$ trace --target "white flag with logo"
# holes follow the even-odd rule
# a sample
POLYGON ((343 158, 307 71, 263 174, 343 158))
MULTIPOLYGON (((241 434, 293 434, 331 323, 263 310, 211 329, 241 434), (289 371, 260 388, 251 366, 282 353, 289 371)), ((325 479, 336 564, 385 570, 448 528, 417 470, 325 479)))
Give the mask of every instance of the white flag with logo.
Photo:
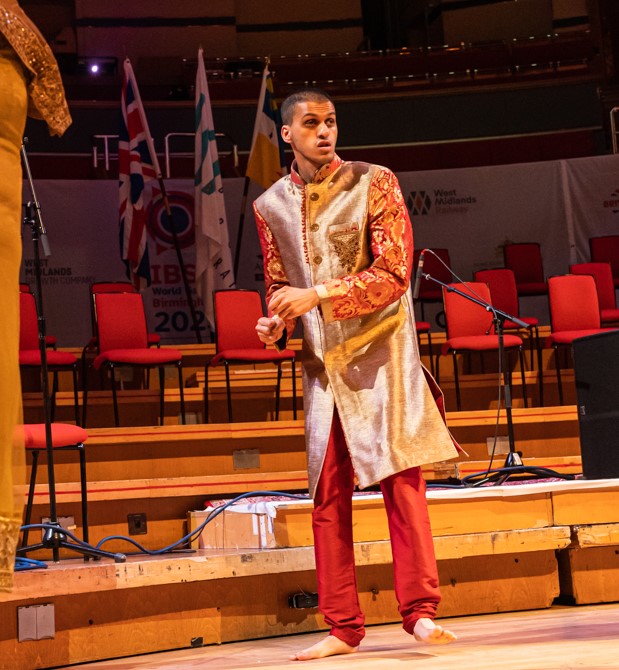
POLYGON ((195 142, 194 211, 196 246, 196 288, 204 304, 206 318, 211 328, 214 329, 213 299, 212 294, 214 290, 232 288, 235 282, 224 201, 223 186, 219 162, 214 125, 202 49, 198 53, 198 67, 196 81, 196 110, 195 121, 196 127, 195 142))

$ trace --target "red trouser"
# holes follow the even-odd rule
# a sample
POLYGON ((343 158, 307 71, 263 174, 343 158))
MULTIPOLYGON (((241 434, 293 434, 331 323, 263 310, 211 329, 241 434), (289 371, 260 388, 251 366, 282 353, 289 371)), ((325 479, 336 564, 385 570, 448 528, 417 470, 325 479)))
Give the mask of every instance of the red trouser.
MULTIPOLYGON (((331 629, 331 634, 356 648, 364 636, 364 616, 360 609, 357 591, 352 532, 352 496, 354 485, 354 473, 339 417, 335 410, 331 432, 324 463, 314 499, 313 526, 318 587, 320 609, 331 629)), ((424 617, 434 619, 440 596, 437 569, 425 494, 426 487, 419 466, 396 474, 382 481, 381 488, 387 513, 393 557, 395 594, 398 601, 404 629, 411 634, 418 619, 424 617)))

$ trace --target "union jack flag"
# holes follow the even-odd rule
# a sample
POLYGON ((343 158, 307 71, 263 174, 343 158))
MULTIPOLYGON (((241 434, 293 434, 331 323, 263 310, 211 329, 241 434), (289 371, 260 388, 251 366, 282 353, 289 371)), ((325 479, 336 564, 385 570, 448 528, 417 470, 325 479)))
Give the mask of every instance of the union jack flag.
POLYGON ((119 165, 119 189, 120 243, 121 257, 126 264, 128 276, 138 291, 150 285, 151 279, 147 239, 147 223, 146 206, 151 197, 148 182, 160 178, 161 174, 157 158, 137 85, 130 61, 126 59, 124 63, 124 72, 121 103, 121 118, 118 155, 119 165))

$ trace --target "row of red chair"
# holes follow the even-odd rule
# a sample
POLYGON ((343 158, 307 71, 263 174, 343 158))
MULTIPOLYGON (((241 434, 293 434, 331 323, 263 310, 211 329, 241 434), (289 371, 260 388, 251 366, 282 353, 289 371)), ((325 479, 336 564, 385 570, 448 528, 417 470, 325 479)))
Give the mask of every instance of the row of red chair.
MULTIPOLYGON (((548 290, 544 270, 540 245, 536 243, 505 244, 504 251, 505 266, 513 270, 516 278, 517 289, 519 296, 547 294, 548 290)), ((589 239, 590 256, 592 264, 607 264, 612 286, 619 287, 619 235, 607 235, 605 236, 593 237, 589 239)), ((601 281, 607 282, 605 272, 598 272, 599 268, 591 266, 585 274, 593 273, 601 281)))
MULTIPOLYGON (((436 367, 438 380, 440 373, 440 356, 452 352, 458 411, 461 407, 457 360, 457 354, 495 350, 500 347, 494 325, 492 312, 449 289, 454 288, 466 294, 471 295, 493 306, 499 307, 492 291, 492 278, 499 275, 514 278, 510 269, 483 271, 476 274, 476 282, 452 284, 442 289, 447 328, 446 340, 437 356, 436 367), (482 281, 489 278, 490 282, 482 281)), ((554 349, 555 366, 560 405, 563 403, 560 350, 570 347, 576 339, 597 334, 617 328, 605 327, 601 320, 595 277, 585 272, 551 277, 547 280, 551 322, 551 334, 546 338, 545 347, 554 349)), ((519 352, 524 402, 526 408, 527 399, 522 352, 523 341, 517 334, 506 333, 504 337, 505 350, 519 352)), ((543 406, 543 383, 539 337, 537 332, 540 402, 543 406)), ((507 330, 519 330, 518 324, 506 321, 507 330)), ((619 325, 619 311, 615 311, 615 325, 619 325)), ((527 319, 528 324, 537 326, 535 319, 527 319)), ((577 268, 584 271, 589 263, 577 268)))
MULTIPOLYGON (((563 403, 560 362, 558 350, 560 346, 575 339, 619 323, 619 310, 616 303, 615 286, 619 284, 619 235, 590 238, 591 255, 595 262, 570 265, 570 272, 575 275, 589 275, 587 282, 567 280, 570 286, 576 286, 588 296, 587 309, 572 314, 566 319, 576 333, 572 339, 567 335, 564 320, 568 304, 562 305, 559 296, 551 304, 551 335, 546 342, 546 346, 554 346, 560 402, 563 403), (592 285, 596 295, 594 301, 590 300, 589 291, 592 285), (558 332, 564 333, 555 337, 558 332)), ((505 268, 476 271, 474 281, 481 284, 457 285, 466 292, 472 285, 478 294, 485 294, 485 288, 489 289, 493 306, 526 322, 533 335, 530 339, 531 347, 531 369, 535 351, 537 351, 538 371, 542 369, 538 319, 519 315, 519 296, 547 294, 551 283, 556 286, 563 278, 545 280, 540 247, 538 243, 506 244, 504 250, 505 268)), ((428 281, 421 283, 419 293, 422 318, 425 319, 424 302, 443 302, 445 307, 446 325, 448 342, 441 350, 442 355, 450 350, 454 355, 454 371, 458 409, 461 405, 455 355, 464 345, 459 339, 453 347, 450 339, 491 334, 491 316, 480 314, 476 331, 459 322, 452 306, 451 316, 447 315, 447 303, 455 300, 445 293, 439 284, 428 281)), ((433 249, 425 255, 424 271, 445 284, 451 284, 452 275, 448 249, 433 249)), ((506 337, 507 349, 518 348, 523 344, 518 339, 519 326, 507 320, 504 327, 510 337, 506 337)), ((480 350, 496 348, 496 344, 486 337, 478 341, 467 341, 467 346, 480 350)), ((419 332, 430 334, 429 324, 423 320, 419 332)), ((543 380, 540 372, 540 402, 543 406, 543 380)), ((575 297, 568 305, 572 307, 580 302, 575 297)), ((440 375, 438 355, 435 372, 440 375)), ((431 361, 433 361, 433 351, 429 340, 431 361)), ((415 256, 415 267, 421 252, 415 256)))
MULTIPOLYGON (((518 296, 537 295, 547 294, 548 290, 540 245, 534 242, 528 243, 512 243, 504 245, 504 266, 514 272, 518 296)), ((619 287, 619 235, 607 235, 589 238, 591 263, 607 263, 610 267, 612 279, 615 288, 619 287)), ((425 256, 424 271, 444 283, 450 283, 451 277, 449 250, 442 248, 437 248, 425 256)), ((420 288, 419 299, 421 306, 422 319, 424 319, 424 303, 442 301, 440 286, 430 282, 423 282, 420 288)), ((421 249, 415 252, 414 267, 417 267, 421 249)), ((604 309, 610 308, 606 303, 604 309)))
MULTIPOLYGON (((99 282, 90 286, 93 336, 82 351, 82 370, 83 412, 80 420, 78 397, 77 357, 71 353, 47 350, 48 369, 53 373, 52 411, 55 407, 59 371, 68 370, 73 373, 73 382, 76 425, 86 426, 89 384, 89 360, 95 370, 108 371, 111 379, 115 426, 120 424, 115 370, 120 367, 136 367, 148 372, 152 367, 159 370, 160 404, 160 424, 164 419, 164 366, 175 366, 178 371, 182 422, 185 423, 184 388, 182 373, 182 352, 169 347, 159 348, 160 339, 157 334, 147 332, 146 319, 142 296, 127 282, 99 282)), ((216 355, 205 365, 204 420, 209 421, 209 368, 222 364, 225 368, 228 412, 228 420, 232 421, 230 366, 236 364, 274 363, 278 368, 275 417, 279 419, 279 405, 283 361, 290 361, 292 365, 293 405, 293 417, 296 418, 296 392, 295 353, 288 349, 280 352, 266 347, 258 338, 254 328, 257 320, 263 313, 262 299, 257 291, 231 290, 214 292, 214 299, 216 355)), ((27 285, 22 285, 20 294, 21 306, 20 363, 22 367, 41 367, 37 312, 34 296, 27 285)), ((48 346, 56 346, 55 338, 48 338, 48 346)))
MULTIPOLYGON (((119 425, 114 369, 120 366, 158 367, 160 374, 160 420, 163 424, 163 392, 164 386, 163 365, 174 365, 178 368, 182 422, 185 423, 181 352, 170 348, 159 348, 159 336, 147 333, 142 295, 135 293, 132 284, 120 282, 105 282, 91 285, 93 330, 93 336, 83 352, 83 403, 82 426, 86 421, 87 395, 88 391, 86 357, 93 349, 98 351, 93 363, 95 369, 108 368, 111 376, 115 423, 119 425)), ((276 406, 276 419, 279 414, 279 400, 283 361, 292 361, 293 414, 296 419, 296 395, 295 352, 288 350, 280 352, 267 349, 258 339, 255 330, 256 320, 263 314, 260 294, 256 291, 216 291, 214 298, 217 323, 217 354, 206 366, 206 379, 204 395, 205 421, 208 421, 208 368, 221 363, 225 365, 226 375, 229 420, 232 421, 231 396, 229 366, 234 363, 274 362, 278 367, 276 406)), ((61 369, 58 356, 67 356, 66 363, 73 373, 77 425, 51 423, 51 448, 55 451, 75 450, 79 453, 82 526, 84 543, 89 541, 86 460, 84 444, 89 435, 80 425, 77 395, 77 358, 72 354, 48 351, 48 362, 55 373, 54 394, 57 387, 57 369, 61 369)), ((44 423, 24 426, 24 441, 27 451, 32 454, 32 464, 22 540, 18 555, 27 554, 29 533, 28 526, 31 521, 39 457, 47 451, 46 431, 44 423)), ((21 346, 27 348, 20 352, 21 364, 41 365, 41 356, 38 347, 37 312, 34 297, 26 286, 22 286, 21 298, 22 314, 21 346)))
MULTIPOLYGON (((108 370, 111 378, 115 426, 120 425, 115 372, 118 367, 136 367, 146 371, 156 367, 159 371, 160 393, 160 423, 163 424, 164 411, 163 407, 165 381, 164 366, 174 365, 178 371, 182 422, 185 423, 185 415, 182 370, 182 352, 172 348, 159 349, 159 335, 147 333, 146 318, 142 296, 128 282, 102 282, 91 285, 91 297, 93 336, 82 352, 82 373, 83 411, 80 419, 77 373, 78 360, 75 354, 48 349, 46 355, 48 368, 53 374, 53 382, 51 402, 51 419, 54 420, 55 398, 58 387, 58 372, 65 370, 72 372, 76 425, 86 426, 88 391, 88 353, 95 353, 92 363, 94 370, 108 370)), ((41 353, 39 347, 39 334, 37 308, 34 296, 27 285, 20 285, 20 342, 19 361, 22 368, 41 368, 41 353)), ((55 346, 55 339, 46 338, 46 346, 55 346)))

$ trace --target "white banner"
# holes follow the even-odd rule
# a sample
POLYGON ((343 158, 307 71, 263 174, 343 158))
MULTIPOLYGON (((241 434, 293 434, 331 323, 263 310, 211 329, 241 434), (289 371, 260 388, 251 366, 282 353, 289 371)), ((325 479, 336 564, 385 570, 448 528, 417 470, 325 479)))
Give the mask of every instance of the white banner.
POLYGON ((565 187, 570 199, 571 207, 571 215, 569 219, 570 233, 574 243, 572 263, 585 262, 590 261, 589 238, 606 235, 619 234, 619 156, 613 155, 591 159, 576 159, 565 162, 565 187))
MULTIPOLYGON (((471 281, 476 270, 503 266, 503 245, 507 242, 538 242, 541 247, 545 276, 568 273, 571 262, 583 262, 589 259, 588 239, 592 236, 619 233, 619 156, 613 155, 579 159, 499 166, 406 173, 398 175, 411 217, 416 248, 435 247, 448 248, 453 270, 465 281, 471 281)), ((549 323, 547 297, 532 296, 521 299, 521 315, 537 317, 543 323, 549 323)), ((434 322, 441 305, 431 305, 425 309, 426 319, 434 322)))
MULTIPOLYGON (((43 293, 47 332, 56 336, 61 347, 86 345, 91 335, 89 285, 96 281, 126 281, 125 267, 120 258, 118 215, 118 181, 69 181, 41 180, 34 183, 47 233, 51 254, 47 259, 42 257, 43 273, 43 293)), ((148 239, 153 284, 143 292, 150 332, 157 332, 165 343, 190 343, 196 340, 176 253, 162 201, 156 197, 148 209, 148 239)), ((193 182, 189 180, 167 180, 166 184, 181 249, 204 343, 210 341, 208 328, 204 318, 203 306, 195 291, 195 256, 193 214, 193 182)), ((243 247, 239 265, 240 287, 263 289, 262 258, 250 204, 261 191, 260 187, 250 189, 243 235, 243 247)), ((244 179, 225 179, 224 188, 232 251, 235 249, 244 179)), ((34 290, 36 286, 33 264, 33 247, 29 230, 23 230, 24 258, 21 277, 34 290)), ((27 184, 24 184, 24 201, 31 199, 27 184)))
MULTIPOLYGON (((619 155, 491 167, 399 173, 398 177, 411 214, 416 248, 439 247, 448 248, 453 268, 463 280, 470 280, 475 269, 503 266, 502 246, 507 242, 537 242, 541 245, 545 275, 566 274, 570 262, 589 260, 588 238, 592 236, 619 233, 619 155)), ((60 346, 83 346, 91 336, 89 286, 93 281, 126 279, 119 252, 117 181, 39 181, 35 184, 48 234, 52 255, 43 261, 45 309, 48 333, 56 335, 60 346)), ((165 343, 196 342, 178 263, 161 201, 155 200, 149 208, 149 242, 153 285, 144 292, 150 331, 159 333, 165 343)), ((191 180, 170 180, 166 181, 190 283, 194 286, 195 254, 193 239, 193 184, 191 180)), ((252 184, 246 213, 237 287, 262 289, 262 259, 250 204, 262 189, 252 184)), ((232 251, 235 251, 243 183, 243 178, 223 180, 232 251)), ((534 296, 521 300, 521 315, 535 316, 548 323, 547 298, 534 296)), ((30 231, 24 231, 24 265, 22 277, 35 288, 30 231)), ((209 341, 201 304, 194 291, 193 295, 205 341, 209 341)), ((425 313, 432 321, 440 307, 425 313)), ((30 199, 26 185, 24 199, 30 199)))

